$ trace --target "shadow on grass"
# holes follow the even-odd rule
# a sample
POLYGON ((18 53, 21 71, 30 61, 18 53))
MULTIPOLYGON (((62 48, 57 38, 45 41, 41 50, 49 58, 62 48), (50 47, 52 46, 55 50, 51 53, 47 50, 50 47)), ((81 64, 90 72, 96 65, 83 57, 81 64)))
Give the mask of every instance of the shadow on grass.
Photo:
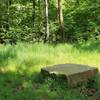
POLYGON ((95 52, 93 51, 100 52, 100 41, 95 41, 97 42, 89 42, 81 44, 77 44, 73 45, 79 50, 84 51, 88 51, 95 52))
POLYGON ((57 89, 58 87, 58 90, 61 90, 59 86, 59 85, 52 80, 50 79, 43 79, 39 73, 34 73, 33 75, 29 76, 22 74, 24 75, 17 74, 19 73, 5 72, 6 73, 2 72, 0 74, 0 99, 3 100, 53 100, 61 98, 58 94, 57 89))
MULTIPOLYGON (((88 94, 83 93, 85 94, 80 93, 80 88, 76 88, 72 89, 67 88, 64 82, 62 81, 58 82, 50 78, 45 78, 44 80, 43 75, 42 77, 40 73, 34 73, 31 75, 29 75, 29 76, 23 73, 24 74, 21 74, 13 72, 0 72, 0 99, 3 100, 79 100, 77 99, 82 100, 89 100, 84 98, 88 98, 84 96, 88 94)), ((99 79, 99 84, 95 83, 96 87, 98 86, 98 88, 99 92, 95 95, 99 97, 100 90, 99 89, 100 81, 99 79)))
POLYGON ((33 76, 35 77, 31 77, 31 76, 29 77, 23 74, 24 75, 17 74, 19 73, 7 72, 1 72, 0 75, 0 99, 3 100, 36 100, 36 95, 37 97, 36 90, 39 88, 40 82, 38 82, 39 77, 38 73, 34 73, 34 74, 33 76))

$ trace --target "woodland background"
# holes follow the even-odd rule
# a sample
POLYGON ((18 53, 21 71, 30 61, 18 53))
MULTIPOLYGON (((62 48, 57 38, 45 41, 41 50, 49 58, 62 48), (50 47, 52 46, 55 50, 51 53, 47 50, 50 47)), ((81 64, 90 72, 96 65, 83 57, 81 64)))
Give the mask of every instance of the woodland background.
POLYGON ((89 40, 100 40, 100 1, 98 0, 0 0, 0 43, 7 43, 26 42, 45 42, 47 41, 51 43, 52 42, 77 42, 83 42, 89 40), (47 1, 48 7, 48 24, 47 24, 46 24, 45 7, 46 9, 45 1, 47 1), (49 34, 45 31, 46 25, 48 25, 49 27, 49 34), (62 17, 62 23, 60 23, 60 17, 62 17), (62 3, 59 5, 57 4, 62 3), (60 24, 64 23, 63 24, 63 25, 60 24), (59 7, 60 5, 60 9, 59 7), (48 38, 47 36, 48 34, 48 38))

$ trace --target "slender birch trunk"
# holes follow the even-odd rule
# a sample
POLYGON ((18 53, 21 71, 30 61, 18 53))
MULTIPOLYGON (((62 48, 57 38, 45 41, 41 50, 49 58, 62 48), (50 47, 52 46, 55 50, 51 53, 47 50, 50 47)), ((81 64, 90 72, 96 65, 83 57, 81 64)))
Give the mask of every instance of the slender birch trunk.
POLYGON ((64 27, 64 23, 63 12, 62 3, 63 5, 63 0, 58 0, 58 16, 60 28, 60 32, 62 33, 62 38, 63 40, 61 41, 65 42, 65 36, 64 27))
POLYGON ((48 40, 49 36, 49 24, 48 11, 48 0, 44 0, 45 4, 45 28, 46 40, 48 40))

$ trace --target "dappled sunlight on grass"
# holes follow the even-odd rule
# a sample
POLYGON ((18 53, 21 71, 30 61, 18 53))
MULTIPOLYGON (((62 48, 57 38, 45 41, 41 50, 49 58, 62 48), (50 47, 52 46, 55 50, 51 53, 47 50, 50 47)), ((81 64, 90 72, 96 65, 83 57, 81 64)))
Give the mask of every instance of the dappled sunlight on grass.
MULTIPOLYGON (((80 94, 80 90, 76 89, 71 89, 66 88, 66 85, 63 85, 62 81, 60 82, 56 82, 55 80, 49 79, 44 80, 44 79, 40 74, 41 68, 56 64, 69 63, 84 64, 93 66, 97 66, 99 69, 100 71, 100 52, 97 51, 99 50, 88 51, 90 50, 83 50, 79 47, 77 48, 76 46, 69 44, 59 44, 55 45, 38 43, 34 44, 24 43, 19 43, 16 45, 12 46, 10 45, 0 46, 0 99, 3 100, 23 100, 24 97, 25 99, 26 100, 41 100, 43 99, 48 100, 53 100, 57 99, 64 100, 77 100, 77 98, 82 98, 79 100, 84 100, 85 96, 82 94, 80 94), (64 88, 61 87, 65 86, 64 87, 64 88)), ((99 83, 100 85, 100 82, 98 82, 99 83)))
POLYGON ((72 45, 68 44, 62 44, 54 45, 38 43, 34 44, 22 43, 14 46, 9 45, 3 46, 1 47, 0 52, 0 65, 1 67, 5 66, 8 69, 14 70, 23 69, 32 70, 32 69, 34 70, 30 72, 33 72, 37 70, 38 71, 43 67, 50 65, 64 63, 76 63, 85 64, 94 65, 98 67, 99 69, 100 63, 100 53, 95 51, 91 52, 86 50, 87 51, 80 50, 80 48, 77 49, 77 48, 72 45))

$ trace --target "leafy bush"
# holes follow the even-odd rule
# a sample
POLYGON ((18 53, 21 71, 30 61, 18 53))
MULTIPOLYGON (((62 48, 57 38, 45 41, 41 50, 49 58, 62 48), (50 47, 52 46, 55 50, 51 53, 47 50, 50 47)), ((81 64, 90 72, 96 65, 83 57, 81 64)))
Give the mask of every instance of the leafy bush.
MULTIPOLYGON (((63 10, 64 8, 64 29, 62 30, 60 30, 57 15, 57 11, 56 2, 52 0, 49 3, 49 22, 50 34, 49 41, 54 42, 59 42, 64 40, 65 37, 65 41, 70 42, 82 41, 86 41, 90 39, 100 39, 100 4, 99 0, 97 0, 95 3, 95 0, 89 1, 91 0, 86 1, 80 0, 79 3, 75 1, 71 0, 64 1, 63 10), (63 38, 63 33, 65 34, 63 38)), ((36 2, 35 16, 35 20, 33 20, 33 6, 32 1, 30 1, 24 2, 23 0, 19 1, 12 1, 8 7, 7 5, 7 1, 5 0, 5 3, 4 1, 0 2, 0 43, 8 43, 20 41, 33 42, 41 41, 41 42, 45 41, 46 35, 44 31, 45 31, 44 11, 44 3, 41 1, 40 3, 36 2)))

